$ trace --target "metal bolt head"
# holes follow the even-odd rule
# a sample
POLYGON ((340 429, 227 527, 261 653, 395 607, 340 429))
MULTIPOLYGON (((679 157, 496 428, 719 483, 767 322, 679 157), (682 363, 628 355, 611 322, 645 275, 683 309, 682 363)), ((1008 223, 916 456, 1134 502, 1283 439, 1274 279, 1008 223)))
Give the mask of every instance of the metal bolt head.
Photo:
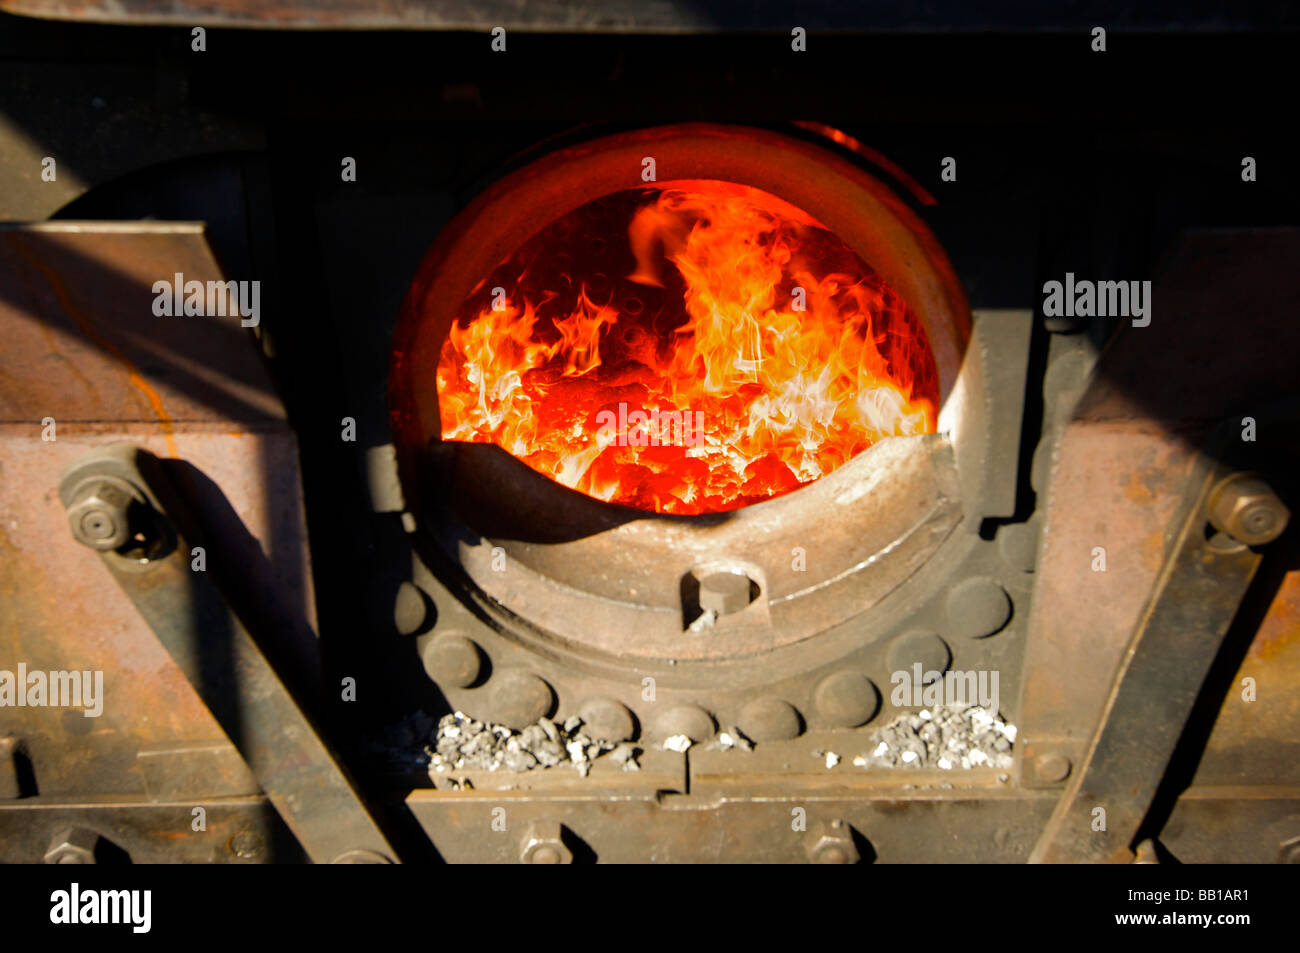
POLYGON ((548 821, 540 821, 529 824, 521 843, 520 861, 526 864, 571 864, 573 858, 572 853, 562 840, 563 828, 558 822, 548 821))
POLYGON ((262 853, 264 848, 262 838, 254 831, 244 829, 233 834, 228 841, 227 846, 230 852, 237 857, 247 860, 257 859, 262 853))
POLYGON ((745 608, 753 601, 756 585, 744 573, 724 572, 710 573, 699 578, 699 604, 701 609, 714 611, 718 616, 733 613, 745 608))
POLYGON ((517 669, 508 669, 494 675, 488 686, 490 694, 488 711, 492 719, 516 730, 521 730, 549 713, 554 706, 555 698, 552 688, 544 679, 530 672, 517 669))
POLYGON ((1034 769, 1037 776, 1040 780, 1051 783, 1055 783, 1063 781, 1067 778, 1071 770, 1071 763, 1069 759, 1058 752, 1050 751, 1037 756, 1034 761, 1034 769))
POLYGON ((1246 545, 1261 545, 1276 539, 1285 529, 1289 520, 1289 511, 1265 481, 1251 474, 1235 474, 1226 478, 1215 487, 1208 500, 1208 519, 1214 527, 1246 545))
POLYGON ((741 710, 738 725, 747 737, 759 742, 792 739, 802 733, 803 726, 800 714, 791 704, 782 699, 771 696, 763 696, 751 702, 741 710))
POLYGON ((812 863, 823 864, 857 864, 861 858, 853 839, 851 827, 840 818, 827 822, 819 822, 809 833, 812 839, 808 849, 809 857, 812 863))
MULTIPOLYGON (((480 677, 483 665, 482 653, 475 642, 458 632, 448 631, 424 639, 420 647, 421 657, 426 671, 431 678, 440 685, 464 688, 474 684, 480 677)), ((533 688, 534 692, 540 693, 539 689, 533 688)))
POLYGON ((975 577, 963 581, 953 588, 947 598, 947 611, 950 631, 959 635, 975 639, 990 636, 1002 630, 1012 616, 1012 601, 1003 587, 995 580, 982 577, 975 577))
POLYGON ((855 727, 864 724, 874 718, 880 707, 880 695, 873 682, 861 673, 849 670, 841 670, 821 679, 814 691, 814 706, 821 719, 828 724, 840 727, 855 727))
POLYGON ((56 834, 44 856, 44 863, 49 864, 97 864, 95 853, 102 840, 101 836, 90 830, 83 828, 67 828, 56 834))
POLYGON ((86 482, 77 489, 67 511, 71 531, 74 538, 82 544, 99 551, 118 549, 130 539, 128 508, 132 500, 132 494, 117 482, 105 479, 86 482))
POLYGON ((584 731, 592 738, 600 741, 619 742, 631 739, 635 733, 636 726, 634 717, 628 708, 616 700, 605 697, 594 697, 586 700, 580 705, 578 712, 584 723, 584 731))
POLYGON ((697 744, 712 738, 715 726, 713 717, 705 710, 694 704, 685 704, 671 708, 655 719, 653 735, 660 740, 679 735, 684 735, 697 744))

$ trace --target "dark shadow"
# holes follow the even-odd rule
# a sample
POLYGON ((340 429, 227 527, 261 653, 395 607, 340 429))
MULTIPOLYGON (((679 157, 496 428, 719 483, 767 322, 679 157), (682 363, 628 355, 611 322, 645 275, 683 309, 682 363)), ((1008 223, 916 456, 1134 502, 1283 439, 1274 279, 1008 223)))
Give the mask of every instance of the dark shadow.
POLYGON ((39 792, 33 764, 25 743, 20 739, 11 752, 18 799, 37 796, 39 792))

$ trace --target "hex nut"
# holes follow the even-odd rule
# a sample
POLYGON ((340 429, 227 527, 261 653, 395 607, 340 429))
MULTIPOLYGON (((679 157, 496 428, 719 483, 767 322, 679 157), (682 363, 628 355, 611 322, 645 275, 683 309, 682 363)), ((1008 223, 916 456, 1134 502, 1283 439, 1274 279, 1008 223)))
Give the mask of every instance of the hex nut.
POLYGON ((131 492, 118 481, 98 479, 87 481, 77 488, 67 508, 70 529, 74 538, 82 544, 98 551, 110 551, 125 545, 130 538, 130 529, 128 509, 133 499, 131 492))
POLYGON ((1241 543, 1253 546, 1268 543, 1280 536, 1289 522, 1289 510, 1264 480, 1251 474, 1233 474, 1222 481, 1213 489, 1208 500, 1207 513, 1209 520, 1214 527, 1241 543))
POLYGON ((818 823, 810 833, 812 837, 808 850, 810 861, 817 864, 857 864, 861 858, 852 835, 852 829, 843 819, 836 819, 828 822, 824 821, 818 823))
POLYGON ((754 599, 757 586, 748 576, 742 573, 722 571, 709 573, 699 578, 699 605, 702 610, 711 610, 719 616, 736 612, 748 606, 754 599))
POLYGON ((96 851, 102 841, 100 835, 88 829, 75 827, 62 830, 52 839, 44 857, 45 864, 97 864, 96 851))
POLYGON ((528 824, 521 843, 520 862, 526 864, 572 864, 573 856, 571 850, 564 844, 562 824, 551 821, 539 821, 528 824))

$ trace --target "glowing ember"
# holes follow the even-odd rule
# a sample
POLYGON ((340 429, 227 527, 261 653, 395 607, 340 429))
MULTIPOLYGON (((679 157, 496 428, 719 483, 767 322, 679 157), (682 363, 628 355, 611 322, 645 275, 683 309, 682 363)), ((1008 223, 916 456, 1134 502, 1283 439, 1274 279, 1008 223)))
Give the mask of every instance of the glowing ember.
POLYGON ((684 181, 608 195, 561 218, 535 235, 478 286, 460 309, 442 350, 437 379, 443 439, 496 444, 555 481, 603 500, 664 513, 703 513, 729 510, 781 494, 829 473, 883 437, 934 431, 938 380, 926 335, 897 293, 835 236, 801 210, 767 193, 735 183, 684 181))

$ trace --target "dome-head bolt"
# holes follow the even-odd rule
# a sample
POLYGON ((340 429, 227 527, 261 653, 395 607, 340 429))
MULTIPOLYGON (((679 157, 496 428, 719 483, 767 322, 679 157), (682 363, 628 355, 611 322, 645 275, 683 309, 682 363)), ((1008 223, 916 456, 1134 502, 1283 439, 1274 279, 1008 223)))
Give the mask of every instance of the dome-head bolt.
POLYGON ((799 711, 787 701, 773 696, 763 696, 747 704, 739 714, 738 727, 752 740, 760 742, 793 739, 803 732, 803 723, 799 711))
POLYGON ((1212 490, 1208 500, 1207 513, 1210 523, 1217 529, 1241 543, 1252 546, 1265 544, 1277 538, 1285 529, 1289 520, 1289 510, 1263 479, 1253 474, 1242 473, 1228 476, 1212 490))
POLYGON ((555 705, 554 691, 544 679, 528 671, 516 669, 507 669, 494 676, 487 687, 489 694, 489 709, 492 719, 515 730, 521 730, 549 714, 555 705))
MULTIPOLYGON (((422 637, 420 648, 421 657, 427 674, 440 685, 462 688, 469 687, 479 680, 483 667, 483 653, 475 642, 459 632, 450 631, 422 637)), ((549 707, 549 690, 529 682, 528 687, 522 690, 536 696, 532 701, 542 708, 541 715, 546 714, 545 707, 549 707)), ((523 712, 521 717, 526 716, 528 712, 523 712)))
POLYGON ((563 829, 561 823, 550 821, 538 821, 528 825, 521 844, 520 861, 525 864, 571 864, 573 859, 572 851, 563 843, 563 829))
POLYGON ((620 742, 629 740, 635 735, 636 725, 634 717, 628 708, 616 700, 601 696, 587 699, 579 706, 578 715, 584 721, 583 731, 595 740, 611 742, 620 742))
POLYGON ((133 499, 131 492, 116 481, 99 479, 88 481, 77 488, 67 509, 70 528, 73 536, 80 543, 98 551, 107 551, 117 549, 126 544, 130 537, 128 508, 133 499))

